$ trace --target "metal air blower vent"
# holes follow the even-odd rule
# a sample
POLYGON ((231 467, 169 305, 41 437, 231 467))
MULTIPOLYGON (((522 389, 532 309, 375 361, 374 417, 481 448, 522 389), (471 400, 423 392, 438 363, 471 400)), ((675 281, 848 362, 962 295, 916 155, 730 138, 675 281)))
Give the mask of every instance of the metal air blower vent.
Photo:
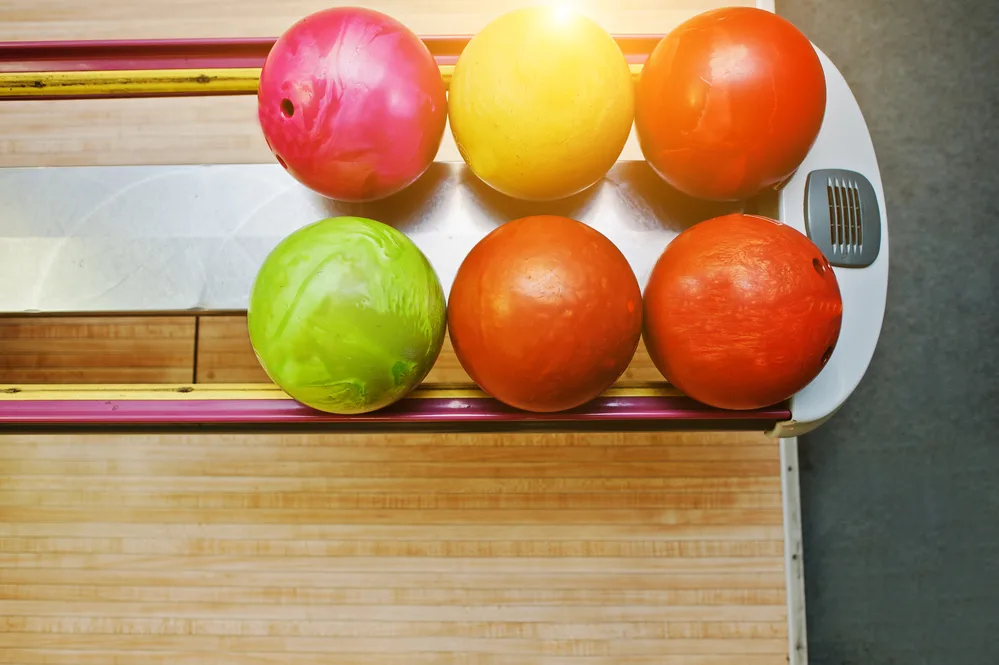
POLYGON ((825 169, 811 172, 807 178, 805 204, 805 217, 807 234, 834 266, 860 268, 871 265, 879 254, 881 239, 881 227, 880 210, 874 187, 867 178, 858 172, 836 169, 825 169))

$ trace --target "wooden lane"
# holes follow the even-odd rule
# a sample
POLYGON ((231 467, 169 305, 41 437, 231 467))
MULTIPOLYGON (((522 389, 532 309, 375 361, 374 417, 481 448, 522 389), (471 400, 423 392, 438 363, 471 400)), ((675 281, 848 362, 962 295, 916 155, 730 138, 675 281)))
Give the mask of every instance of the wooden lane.
POLYGON ((198 325, 198 337, 196 363, 196 381, 200 383, 267 383, 269 379, 258 362, 251 346, 245 316, 221 316, 217 317, 200 317, 198 325))
POLYGON ((142 662, 306 663, 324 655, 348 663, 646 663, 776 665, 787 661, 787 637, 778 447, 755 434, 420 435, 189 435, 180 436, 38 435, 0 437, 0 663, 142 662))
POLYGON ((167 317, 63 317, 51 319, 30 317, 0 318, 0 383, 38 384, 47 383, 100 383, 187 382, 193 378, 195 325, 193 317, 171 316, 167 317))
MULTIPOLYGON (((77 317, 0 317, 0 384, 182 384, 192 381, 208 384, 268 384, 269 380, 258 363, 249 340, 245 315, 221 315, 217 316, 77 317)), ((458 361, 449 340, 445 339, 444 347, 425 383, 473 387, 473 383, 458 361)), ((615 386, 623 388, 647 384, 662 384, 662 377, 653 364, 644 346, 640 344, 634 359, 615 386)))
MULTIPOLYGON (((304 15, 332 6, 352 3, 323 0, 286 0, 276 3, 265 0, 146 0, 142 2, 110 0, 97 12, 94 7, 68 0, 6 0, 0 8, 0 41, 112 39, 275 37, 304 15)), ((366 0, 358 4, 384 12, 398 19, 420 35, 473 34, 494 18, 515 8, 538 4, 537 0, 493 0, 487 3, 464 0, 366 0)), ((696 13, 721 6, 758 6, 756 0, 670 0, 565 0, 564 4, 578 8, 594 18, 608 31, 616 33, 663 33, 696 13)))

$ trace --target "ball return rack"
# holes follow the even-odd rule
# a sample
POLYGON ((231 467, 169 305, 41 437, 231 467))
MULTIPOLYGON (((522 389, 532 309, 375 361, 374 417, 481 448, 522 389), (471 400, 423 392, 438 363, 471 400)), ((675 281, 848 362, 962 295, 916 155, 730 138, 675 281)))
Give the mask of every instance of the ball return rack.
MULTIPOLYGON (((699 404, 665 384, 619 385, 588 405, 560 414, 533 414, 510 409, 471 386, 426 385, 391 408, 361 416, 336 416, 312 411, 268 385, 0 386, 0 426, 258 427, 421 428, 688 429, 757 430, 790 437, 819 426, 839 408, 861 380, 875 349, 884 311, 888 270, 888 235, 883 192, 873 146, 859 106, 836 66, 820 51, 829 91, 825 120, 816 143, 797 173, 777 191, 731 205, 690 201, 658 181, 642 161, 632 137, 621 159, 602 182, 580 195, 554 203, 531 204, 501 197, 476 180, 460 161, 437 161, 418 183, 390 199, 363 205, 334 203, 308 191, 275 164, 146 166, 5 169, 0 180, 0 197, 5 203, 0 232, 10 257, 0 264, 0 313, 191 313, 244 311, 254 274, 268 251, 292 230, 322 218, 342 214, 366 215, 397 226, 421 247, 437 270, 447 293, 463 255, 496 225, 525 214, 562 214, 589 223, 609 237, 626 254, 642 285, 665 244, 691 223, 732 210, 767 214, 808 234, 832 260, 845 305, 840 342, 820 376, 787 402, 752 411, 726 411, 699 404)), ((0 100, 254 94, 260 70, 273 39, 0 43, 0 100)), ((467 37, 425 37, 446 82, 467 37)), ((617 37, 636 77, 660 35, 617 37)))

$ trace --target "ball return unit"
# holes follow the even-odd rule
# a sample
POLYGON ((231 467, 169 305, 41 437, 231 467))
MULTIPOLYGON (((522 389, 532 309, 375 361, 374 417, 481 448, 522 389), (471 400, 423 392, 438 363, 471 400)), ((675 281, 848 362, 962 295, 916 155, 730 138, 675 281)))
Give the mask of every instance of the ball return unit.
MULTIPOLYGON (((829 89, 825 120, 815 145, 797 173, 778 191, 731 205, 704 204, 674 194, 652 176, 631 142, 617 165, 599 185, 566 201, 537 205, 513 201, 485 190, 459 161, 438 161, 418 184, 390 199, 366 205, 336 204, 303 189, 276 165, 198 165, 8 169, 0 181, 0 195, 6 203, 0 234, 11 251, 0 268, 0 308, 6 313, 230 312, 244 310, 255 270, 279 239, 304 224, 335 214, 364 214, 399 226, 426 252, 448 291, 462 256, 493 227, 520 214, 552 213, 577 218, 599 229, 624 251, 642 284, 663 247, 687 225, 714 215, 736 210, 770 215, 807 234, 831 260, 842 291, 844 310, 840 342, 821 375, 787 402, 752 411, 727 411, 699 405, 664 383, 621 384, 585 407, 558 414, 530 414, 505 407, 471 386, 427 385, 394 407, 368 415, 343 417, 314 412, 267 385, 209 386, 204 385, 87 387, 8 385, 0 387, 0 423, 9 425, 268 426, 492 428, 498 426, 759 430, 790 437, 810 430, 833 415, 861 380, 876 347, 884 311, 888 269, 887 217, 876 157, 861 111, 841 73, 820 53, 829 89)), ((0 44, 0 99, 58 99, 103 97, 252 94, 271 40, 0 44)), ((446 80, 467 37, 427 37, 446 80)), ((618 37, 636 76, 658 36, 618 37)))

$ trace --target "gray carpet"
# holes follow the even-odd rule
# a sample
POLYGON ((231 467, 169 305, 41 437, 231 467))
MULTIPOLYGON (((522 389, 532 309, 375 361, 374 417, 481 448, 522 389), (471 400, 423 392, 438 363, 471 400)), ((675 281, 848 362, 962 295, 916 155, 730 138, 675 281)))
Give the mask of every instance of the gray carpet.
POLYGON ((793 21, 836 62, 853 88, 871 128, 885 183, 891 252, 890 282, 886 320, 878 351, 862 385, 832 422, 800 441, 810 657, 812 665, 987 665, 999 663, 999 368, 999 304, 999 1, 979 0, 778 0, 778 12, 793 21))

